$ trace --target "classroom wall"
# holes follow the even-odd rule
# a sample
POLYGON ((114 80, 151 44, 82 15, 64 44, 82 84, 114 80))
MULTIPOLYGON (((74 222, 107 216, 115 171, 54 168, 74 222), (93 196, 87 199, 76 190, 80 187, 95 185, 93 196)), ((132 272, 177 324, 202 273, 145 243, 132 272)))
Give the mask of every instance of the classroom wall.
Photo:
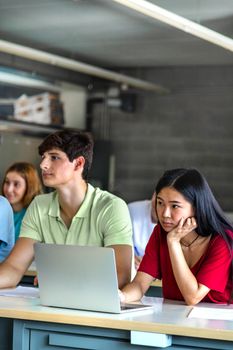
MULTIPOLYGON (((128 201, 139 200, 150 196, 159 177, 165 169, 177 167, 195 167, 204 173, 223 209, 227 211, 233 210, 233 83, 233 66, 188 67, 173 67, 152 69, 136 72, 139 78, 145 79, 163 85, 171 90, 169 94, 165 95, 143 92, 137 93, 137 105, 135 114, 122 111, 118 108, 112 108, 96 103, 93 113, 92 129, 97 138, 103 136, 111 140, 116 161, 115 166, 115 186, 114 191, 128 201)), ((129 70, 123 73, 132 74, 133 72, 129 70)))
POLYGON ((15 162, 25 161, 30 162, 36 166, 39 169, 40 156, 38 154, 38 145, 42 142, 43 138, 38 136, 39 137, 33 137, 15 132, 0 131, 0 136, 0 183, 1 185, 7 168, 15 162))

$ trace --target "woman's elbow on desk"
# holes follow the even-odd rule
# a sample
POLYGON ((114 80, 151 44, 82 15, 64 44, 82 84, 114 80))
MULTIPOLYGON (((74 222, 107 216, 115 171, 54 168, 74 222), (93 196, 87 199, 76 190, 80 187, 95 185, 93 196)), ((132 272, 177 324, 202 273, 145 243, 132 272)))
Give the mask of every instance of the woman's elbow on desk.
POLYGON ((209 288, 204 285, 200 284, 198 284, 198 291, 197 289, 196 293, 190 294, 192 293, 187 293, 187 295, 183 295, 185 301, 187 305, 192 306, 194 306, 203 300, 203 298, 207 295, 210 290, 209 288))

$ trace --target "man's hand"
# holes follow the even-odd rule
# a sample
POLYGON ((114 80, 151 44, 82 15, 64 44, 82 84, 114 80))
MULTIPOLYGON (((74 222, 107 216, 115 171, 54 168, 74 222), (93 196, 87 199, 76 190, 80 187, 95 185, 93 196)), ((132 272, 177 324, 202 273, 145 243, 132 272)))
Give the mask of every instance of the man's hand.
POLYGON ((125 302, 125 297, 124 293, 120 290, 118 288, 118 293, 120 301, 121 302, 125 302))
POLYGON ((33 284, 36 288, 38 285, 38 278, 39 277, 35 276, 33 282, 33 284))

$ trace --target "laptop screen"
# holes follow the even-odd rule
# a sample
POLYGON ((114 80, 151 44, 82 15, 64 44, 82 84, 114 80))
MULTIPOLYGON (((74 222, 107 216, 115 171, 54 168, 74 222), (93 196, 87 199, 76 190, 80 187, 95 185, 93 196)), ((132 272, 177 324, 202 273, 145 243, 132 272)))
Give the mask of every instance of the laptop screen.
MULTIPOLYGON (((63 245, 36 243, 34 247, 35 249, 35 258, 38 276, 41 303, 47 306, 51 306, 103 312, 118 313, 122 312, 118 294, 118 285, 114 249, 102 247, 94 247, 67 245, 63 245)), ((141 304, 132 304, 134 309, 145 307, 141 304)), ((124 306, 125 310, 132 310, 131 304, 124 306)))

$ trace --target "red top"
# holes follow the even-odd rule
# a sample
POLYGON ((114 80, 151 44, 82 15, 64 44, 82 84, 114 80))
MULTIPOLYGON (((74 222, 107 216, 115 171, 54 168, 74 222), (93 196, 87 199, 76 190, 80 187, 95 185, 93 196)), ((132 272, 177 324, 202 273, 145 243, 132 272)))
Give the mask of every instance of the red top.
MULTIPOLYGON (((206 286, 210 289, 209 293, 201 300, 205 302, 224 303, 228 303, 229 301, 233 284, 232 280, 231 265, 232 257, 225 241, 220 235, 216 234, 211 238, 207 250, 195 265, 191 269, 198 282, 206 286)), ((184 300, 175 279, 172 268, 167 244, 166 233, 158 223, 154 229, 147 245, 146 250, 138 271, 144 272, 152 276, 157 279, 162 279, 163 283, 163 297, 167 299, 180 300, 184 300)))

